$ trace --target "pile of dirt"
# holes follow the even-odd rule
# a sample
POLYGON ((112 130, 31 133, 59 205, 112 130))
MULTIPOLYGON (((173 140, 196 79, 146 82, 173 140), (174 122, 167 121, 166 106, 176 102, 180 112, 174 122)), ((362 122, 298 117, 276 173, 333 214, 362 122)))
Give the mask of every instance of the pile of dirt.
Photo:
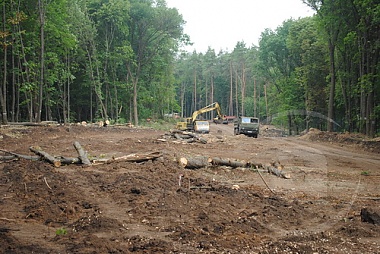
POLYGON ((349 145, 354 146, 357 148, 363 149, 371 152, 380 153, 380 140, 377 138, 369 139, 365 136, 361 134, 344 132, 346 133, 329 132, 323 131, 314 128, 310 128, 309 131, 300 137, 302 139, 311 141, 324 142, 349 145))
POLYGON ((260 128, 260 135, 266 137, 281 137, 286 136, 285 131, 276 127, 272 125, 261 125, 260 128))
MULTIPOLYGON (((157 159, 140 162, 117 161, 89 166, 79 165, 65 165, 58 168, 47 162, 22 159, 2 160, 0 164, 0 253, 200 253, 375 253, 380 246, 376 243, 380 236, 379 226, 361 222, 360 216, 346 213, 338 216, 341 207, 349 207, 353 211, 359 211, 364 206, 379 206, 378 201, 370 199, 354 203, 342 196, 322 198, 319 192, 311 194, 279 188, 275 191, 266 186, 256 171, 215 166, 194 170, 186 170, 177 163, 176 158, 179 154, 196 154, 226 156, 239 155, 244 157, 278 154, 280 145, 275 138, 254 139, 243 136, 235 137, 226 135, 222 142, 184 144, 164 139, 166 132, 148 129, 126 128, 98 128, 79 126, 2 129, 2 149, 16 153, 33 155, 27 148, 37 144, 50 153, 56 155, 75 156, 74 141, 80 142, 91 158, 104 158, 148 151, 159 151, 163 156, 157 159), (273 141, 278 148, 273 150, 273 141)), ((265 175, 261 177, 275 181, 299 181, 278 179, 265 175)), ((291 149, 286 142, 286 150, 291 149)))

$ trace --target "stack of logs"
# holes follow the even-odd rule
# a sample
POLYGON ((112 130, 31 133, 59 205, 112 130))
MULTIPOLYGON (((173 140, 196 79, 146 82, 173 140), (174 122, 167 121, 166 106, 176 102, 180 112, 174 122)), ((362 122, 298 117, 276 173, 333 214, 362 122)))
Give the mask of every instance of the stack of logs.
POLYGON ((171 130, 171 135, 178 140, 183 142, 186 143, 199 142, 203 144, 205 144, 208 142, 207 139, 206 139, 195 133, 186 131, 176 130, 171 130))

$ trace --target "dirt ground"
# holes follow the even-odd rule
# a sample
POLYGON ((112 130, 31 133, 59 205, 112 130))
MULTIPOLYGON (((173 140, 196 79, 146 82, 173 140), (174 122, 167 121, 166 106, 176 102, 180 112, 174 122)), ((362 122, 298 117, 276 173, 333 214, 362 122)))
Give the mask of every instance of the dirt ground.
POLYGON ((316 253, 380 253, 380 225, 372 224, 361 220, 361 209, 366 208, 380 208, 380 141, 368 140, 356 135, 329 133, 312 130, 303 136, 285 137, 281 131, 269 126, 262 126, 259 139, 234 134, 230 125, 211 125, 211 133, 201 136, 209 141, 205 144, 181 142, 173 138, 168 131, 158 131, 147 128, 142 129, 113 126, 102 128, 94 126, 48 126, 44 127, 4 126, 0 128, 0 148, 13 153, 36 156, 28 150, 30 146, 39 146, 51 155, 57 156, 78 157, 73 145, 77 140, 87 152, 91 160, 118 157, 136 153, 161 152, 162 158, 141 162, 116 161, 86 166, 73 164, 56 167, 46 161, 22 159, 5 160, 9 153, 1 152, 0 173, 0 253, 316 253), (290 179, 283 179, 259 169, 213 166, 192 170, 182 168, 176 160, 181 157, 193 157, 198 155, 252 161, 266 165, 277 160, 284 166, 283 171, 290 175, 290 179))

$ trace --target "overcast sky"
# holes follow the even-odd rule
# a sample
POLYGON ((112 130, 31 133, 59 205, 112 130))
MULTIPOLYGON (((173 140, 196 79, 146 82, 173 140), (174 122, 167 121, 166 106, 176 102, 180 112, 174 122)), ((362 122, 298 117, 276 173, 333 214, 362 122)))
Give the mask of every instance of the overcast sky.
POLYGON ((221 50, 228 51, 232 51, 238 41, 244 41, 248 47, 252 45, 257 45, 261 34, 266 28, 275 29, 285 21, 291 18, 295 19, 313 15, 313 11, 300 0, 166 0, 168 7, 176 7, 186 22, 184 32, 189 35, 194 45, 185 49, 191 52, 195 49, 198 53, 207 51, 208 46, 214 49, 217 53, 221 50))

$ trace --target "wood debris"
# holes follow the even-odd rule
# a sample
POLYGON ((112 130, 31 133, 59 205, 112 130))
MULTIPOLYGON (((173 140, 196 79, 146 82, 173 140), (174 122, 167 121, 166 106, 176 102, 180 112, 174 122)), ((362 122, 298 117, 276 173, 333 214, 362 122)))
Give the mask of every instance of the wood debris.
POLYGON ((122 161, 129 162, 137 162, 137 163, 156 159, 162 157, 162 153, 158 152, 153 152, 136 154, 136 153, 123 156, 115 158, 116 157, 105 159, 89 159, 87 153, 77 141, 73 144, 79 156, 73 158, 61 156, 54 156, 45 151, 41 148, 37 146, 32 146, 28 149, 38 156, 23 155, 0 149, 4 153, 9 155, 0 156, 1 161, 13 160, 22 158, 28 160, 42 160, 46 161, 50 163, 56 167, 60 167, 61 165, 76 164, 80 164, 84 165, 89 166, 96 164, 102 164, 122 161))

